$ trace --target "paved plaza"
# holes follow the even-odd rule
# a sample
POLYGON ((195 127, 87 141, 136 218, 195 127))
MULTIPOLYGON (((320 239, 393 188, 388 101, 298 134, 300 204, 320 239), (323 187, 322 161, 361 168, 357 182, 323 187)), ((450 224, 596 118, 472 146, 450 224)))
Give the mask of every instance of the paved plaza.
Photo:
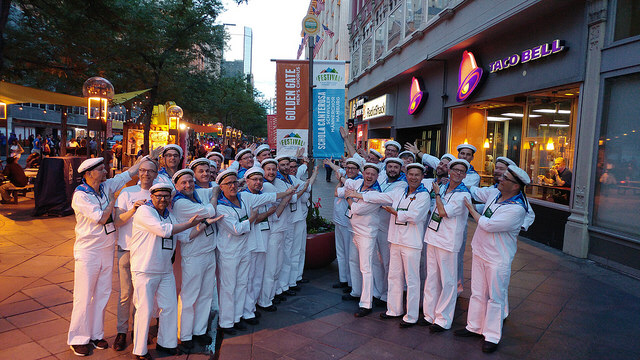
MULTIPOLYGON (((276 313, 263 313, 260 324, 234 337, 225 337, 219 359, 343 359, 347 360, 388 359, 640 359, 640 281, 606 269, 590 261, 567 256, 558 251, 521 238, 513 265, 509 293, 510 314, 504 325, 504 335, 496 354, 482 354, 480 339, 454 337, 452 331, 431 335, 426 327, 398 328, 398 320, 381 320, 379 314, 383 308, 374 308, 374 314, 358 320, 353 316, 358 304, 341 300, 342 291, 330 288, 337 279, 337 266, 335 262, 326 268, 305 272, 311 282, 304 285, 298 295, 279 305, 276 313)), ((67 333, 72 305, 74 217, 52 218, 34 218, 30 216, 34 204, 32 192, 17 205, 1 205, 0 213, 0 359, 76 359, 66 344, 67 333)), ((459 299, 453 329, 464 326, 468 307, 471 254, 468 242, 465 265, 465 290, 459 299)), ((322 170, 313 195, 315 202, 320 196, 322 205, 321 213, 328 217, 331 212, 333 187, 336 183, 326 184, 322 170)), ((114 273, 114 290, 107 307, 105 335, 111 346, 116 334, 117 281, 114 273)), ((90 359, 131 358, 131 343, 125 351, 95 350, 90 359)), ((191 354, 163 359, 208 359, 208 356, 191 354)), ((160 357, 156 350, 150 350, 153 357, 160 357)), ((470 238, 475 226, 470 222, 470 238)))

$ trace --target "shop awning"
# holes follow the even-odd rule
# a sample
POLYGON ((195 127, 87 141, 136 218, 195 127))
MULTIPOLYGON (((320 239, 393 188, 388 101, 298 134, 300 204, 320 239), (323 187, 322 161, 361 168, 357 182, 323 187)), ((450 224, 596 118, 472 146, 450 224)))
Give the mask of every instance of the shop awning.
POLYGON ((87 100, 82 97, 73 96, 54 92, 27 87, 2 81, 0 84, 0 101, 8 104, 19 103, 32 103, 51 104, 71 106, 86 107, 87 105, 87 100))
POLYGON ((112 100, 112 104, 115 105, 121 104, 151 90, 152 89, 144 89, 146 90, 142 90, 136 91, 123 93, 119 94, 115 94, 113 99, 112 100))

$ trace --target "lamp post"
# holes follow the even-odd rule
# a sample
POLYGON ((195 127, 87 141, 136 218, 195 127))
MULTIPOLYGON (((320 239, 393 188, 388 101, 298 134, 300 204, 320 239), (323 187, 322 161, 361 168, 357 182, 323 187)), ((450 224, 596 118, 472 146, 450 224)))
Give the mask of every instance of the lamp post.
MULTIPOLYGON (((93 130, 97 137, 96 141, 100 149, 106 150, 106 140, 104 132, 106 129, 106 125, 108 113, 108 106, 109 100, 113 99, 114 95, 114 87, 109 81, 101 77, 90 77, 83 85, 83 95, 87 100, 87 116, 88 122, 87 124, 88 130, 93 130)), ((87 157, 90 156, 89 141, 87 141, 87 157)))

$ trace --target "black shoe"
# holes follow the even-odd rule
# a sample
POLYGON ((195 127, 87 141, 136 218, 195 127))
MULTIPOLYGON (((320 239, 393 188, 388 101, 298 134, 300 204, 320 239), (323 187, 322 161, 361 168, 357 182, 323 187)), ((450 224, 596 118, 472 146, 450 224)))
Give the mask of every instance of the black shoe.
POLYGON ((373 297, 373 304, 374 306, 386 308, 387 306, 387 302, 375 297, 373 297))
POLYGON ((220 328, 224 334, 231 335, 236 335, 237 331, 233 328, 222 328, 222 327, 220 328))
POLYGON ((384 312, 382 313, 380 313, 380 318, 385 319, 396 319, 401 318, 405 315, 396 315, 398 316, 389 315, 384 312))
POLYGON ((289 288, 289 291, 292 291, 297 292, 301 290, 301 288, 297 285, 295 286, 293 286, 289 288))
MULTIPOLYGON (((181 346, 185 349, 190 350, 194 348, 194 344, 193 340, 184 340, 186 341, 181 341, 181 346)), ((195 336, 194 337, 195 339, 195 336)))
POLYGON ((207 346, 211 344, 213 340, 207 333, 200 335, 193 335, 193 340, 197 340, 195 341, 201 346, 207 346))
POLYGON ((277 295, 272 299, 272 303, 278 305, 276 304, 280 304, 281 302, 281 301, 278 297, 278 295, 277 295))
POLYGON ((107 341, 103 339, 99 339, 95 340, 91 340, 90 343, 91 344, 97 349, 103 350, 108 348, 109 347, 107 341))
POLYGON ((258 311, 256 311, 258 310, 254 311, 254 317, 257 319, 261 318, 262 314, 258 311))
POLYGON ((361 299, 358 297, 356 297, 349 294, 346 294, 342 296, 342 300, 349 301, 358 301, 361 299))
POLYGON ((487 353, 491 353, 497 350, 498 346, 498 344, 489 342, 488 341, 484 341, 482 347, 482 352, 487 353))
POLYGON ((113 345, 113 349, 116 351, 122 351, 127 347, 126 340, 126 334, 124 333, 118 333, 114 341, 113 345))
POLYGON ((420 317, 417 322, 418 325, 423 326, 430 326, 433 324, 429 322, 423 317, 420 317))
POLYGON ((89 344, 84 344, 86 345, 70 345, 70 347, 74 354, 78 356, 86 356, 90 354, 91 352, 91 348, 89 344))
POLYGON ((275 295, 274 299, 276 299, 280 302, 282 302, 287 301, 287 300, 286 296, 282 293, 281 294, 275 295))
POLYGON ((149 353, 148 353, 144 355, 134 355, 134 356, 136 360, 153 360, 153 359, 149 353))
POLYGON ((168 348, 164 347, 159 344, 156 344, 156 350, 164 353, 168 355, 176 355, 178 354, 178 350, 177 347, 172 348, 168 348))
POLYGON ((343 293, 350 293, 352 291, 352 287, 348 286, 344 288, 343 289, 343 293))
POLYGON ((433 333, 443 332, 448 330, 435 323, 430 326, 429 327, 430 332, 433 333))
POLYGON ((338 289, 339 288, 344 288, 348 287, 348 283, 346 282, 339 282, 332 285, 332 288, 338 289))
POLYGON ((306 278, 302 278, 302 279, 296 282, 299 284, 305 284, 310 282, 310 280, 306 278))
POLYGON ((483 335, 473 332, 470 331, 465 328, 463 328, 454 331, 454 335, 460 337, 482 337, 483 335))
POLYGON ((254 317, 255 318, 243 319, 245 318, 241 319, 246 323, 250 325, 257 325, 259 324, 259 320, 258 320, 254 317))
POLYGON ((298 294, 293 290, 290 289, 285 291, 284 290, 283 294, 289 296, 295 296, 298 294))
POLYGON ((235 323, 233 327, 234 327, 234 329, 241 331, 246 331, 247 329, 246 325, 243 324, 241 320, 240 322, 235 323))
POLYGON ((361 307, 358 312, 353 315, 356 317, 363 317, 368 315, 371 314, 372 310, 372 309, 363 308, 361 307))
POLYGON ((273 304, 267 307, 263 307, 258 305, 255 306, 259 309, 263 311, 269 312, 273 312, 277 311, 277 307, 273 304))
POLYGON ((417 324, 415 323, 410 323, 403 320, 399 323, 399 327, 402 328, 408 328, 413 326, 417 324))

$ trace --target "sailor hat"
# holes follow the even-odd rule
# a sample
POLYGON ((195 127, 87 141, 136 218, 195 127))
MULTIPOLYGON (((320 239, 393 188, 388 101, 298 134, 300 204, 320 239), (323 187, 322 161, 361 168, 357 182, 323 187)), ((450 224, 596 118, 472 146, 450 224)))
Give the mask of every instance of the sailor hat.
POLYGON ((95 158, 91 158, 84 160, 81 164, 78 169, 78 173, 84 173, 84 172, 93 170, 98 167, 105 162, 103 157, 97 157, 95 158))
POLYGON ((174 184, 176 184, 180 177, 181 177, 184 175, 191 175, 192 177, 194 176, 194 172, 190 169, 186 168, 188 169, 182 169, 175 172, 172 178, 173 185, 174 184))

